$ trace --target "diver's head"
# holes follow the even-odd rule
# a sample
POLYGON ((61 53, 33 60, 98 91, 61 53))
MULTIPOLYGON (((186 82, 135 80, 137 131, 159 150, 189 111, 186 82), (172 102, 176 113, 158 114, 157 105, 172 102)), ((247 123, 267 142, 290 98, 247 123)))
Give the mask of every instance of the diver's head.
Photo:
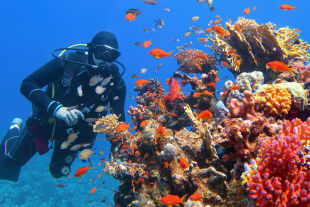
POLYGON ((93 64, 98 65, 104 61, 107 62, 112 62, 116 60, 120 55, 120 53, 118 50, 118 43, 115 35, 109 32, 103 31, 101 31, 95 35, 90 43, 88 44, 89 48, 89 60, 91 64, 93 64))

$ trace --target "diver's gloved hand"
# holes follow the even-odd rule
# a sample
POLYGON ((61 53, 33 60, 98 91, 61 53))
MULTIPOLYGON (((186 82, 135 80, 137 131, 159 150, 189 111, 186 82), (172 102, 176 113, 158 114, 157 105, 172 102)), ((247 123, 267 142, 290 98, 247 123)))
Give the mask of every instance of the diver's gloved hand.
POLYGON ((78 119, 79 117, 83 119, 84 119, 84 116, 82 112, 76 109, 71 110, 67 110, 67 108, 65 107, 60 107, 54 114, 55 117, 64 121, 69 126, 75 125, 78 121, 78 119))

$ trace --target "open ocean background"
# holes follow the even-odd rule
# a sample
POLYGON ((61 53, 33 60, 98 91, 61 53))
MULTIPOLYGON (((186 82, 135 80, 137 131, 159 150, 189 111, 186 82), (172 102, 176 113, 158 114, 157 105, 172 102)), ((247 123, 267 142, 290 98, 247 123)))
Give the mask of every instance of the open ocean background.
MULTIPOLYGON (((1 140, 14 117, 20 117, 25 121, 31 112, 31 103, 19 93, 20 84, 25 77, 52 58, 51 54, 52 50, 80 43, 88 43, 97 32, 104 30, 115 33, 119 42, 119 48, 122 54, 118 60, 126 66, 126 72, 124 76, 127 86, 126 112, 131 105, 137 105, 129 96, 137 94, 133 91, 135 79, 129 77, 133 73, 142 75, 139 78, 158 78, 166 90, 165 79, 169 78, 178 67, 175 58, 156 59, 148 54, 149 49, 160 48, 166 51, 177 51, 176 46, 192 41, 192 48, 200 49, 206 52, 211 52, 197 41, 197 37, 204 37, 204 35, 193 35, 184 39, 183 34, 188 31, 190 26, 199 26, 206 30, 209 20, 215 20, 215 15, 220 15, 222 19, 222 25, 230 19, 234 22, 241 16, 256 20, 258 24, 266 23, 270 21, 281 27, 287 26, 301 30, 301 39, 310 42, 310 26, 309 22, 310 0, 287 1, 279 0, 214 0, 215 11, 211 12, 205 3, 200 4, 193 0, 159 0, 159 5, 148 5, 139 0, 55 0, 51 1, 41 0, 12 0, 1 2, 0 23, 0 32, 1 48, 0 52, 1 64, 0 87, 0 134, 1 140), (124 21, 125 11, 131 8, 142 10, 134 22, 124 21), (297 7, 296 11, 283 11, 278 8, 283 3, 291 4, 297 7), (145 49, 140 46, 134 46, 134 42, 143 42, 150 39, 153 43, 150 48, 145 49), (155 28, 155 20, 163 18, 165 24, 162 29, 156 29, 154 33, 150 28, 155 28), (255 5, 257 10, 246 15, 242 13, 245 8, 253 8, 255 5), (192 16, 198 16, 201 18, 196 22, 191 21, 192 16), (144 74, 140 74, 141 68, 150 69, 144 74), (181 42, 173 42, 170 38, 179 38, 181 42), (156 74, 157 64, 163 64, 156 74), (171 12, 166 12, 163 8, 170 8, 171 12), (149 33, 143 32, 143 28, 149 29, 149 33)), ((107 175, 98 180, 97 176, 99 169, 91 170, 80 179, 76 178, 70 178, 54 179, 47 170, 51 156, 51 151, 42 156, 37 155, 22 168, 19 181, 15 183, 0 181, 0 207, 50 207, 59 206, 64 207, 105 206, 114 205, 112 197, 113 193, 113 188, 117 189, 118 181, 107 175), (97 191, 93 195, 88 194, 93 187, 97 187, 97 191), (58 188, 55 184, 65 184, 65 188, 58 188), (101 184, 105 179, 105 185, 101 184), (90 181, 94 177, 94 181, 90 181)), ((108 158, 109 145, 106 141, 94 144, 98 152, 104 145, 105 151, 104 158, 108 158)), ((232 76, 226 69, 220 68, 220 80, 217 84, 218 89, 224 85, 221 77, 228 75, 232 80, 232 76)), ((84 164, 80 160, 76 159, 72 166, 73 173, 84 164)), ((96 165, 99 155, 94 155, 92 161, 96 165)), ((130 116, 126 113, 126 121, 130 123, 130 116)))

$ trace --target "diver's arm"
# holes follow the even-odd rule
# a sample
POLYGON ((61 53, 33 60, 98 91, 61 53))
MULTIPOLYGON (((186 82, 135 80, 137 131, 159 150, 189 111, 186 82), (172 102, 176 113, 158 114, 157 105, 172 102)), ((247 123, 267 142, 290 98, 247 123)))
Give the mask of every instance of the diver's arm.
POLYGON ((125 115, 124 110, 126 94, 126 86, 124 81, 122 77, 119 77, 117 82, 115 84, 114 90, 111 97, 110 96, 110 101, 111 109, 112 107, 111 113, 113 113, 120 116, 119 120, 121 121, 125 121, 125 115))
POLYGON ((23 80, 20 88, 20 92, 29 100, 34 104, 43 110, 46 111, 52 115, 54 111, 62 106, 61 104, 55 101, 54 101, 49 97, 46 94, 41 88, 45 86, 54 80, 64 72, 63 68, 61 65, 60 61, 57 59, 53 59, 32 73, 27 77, 23 80))

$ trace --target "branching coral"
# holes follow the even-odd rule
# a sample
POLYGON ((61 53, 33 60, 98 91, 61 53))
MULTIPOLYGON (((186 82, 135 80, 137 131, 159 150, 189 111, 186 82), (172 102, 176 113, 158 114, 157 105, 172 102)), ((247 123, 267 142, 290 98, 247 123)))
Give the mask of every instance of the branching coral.
POLYGON ((292 122, 292 124, 287 121, 284 124, 284 130, 280 131, 279 135, 275 137, 265 137, 260 140, 260 152, 258 158, 252 161, 250 165, 245 165, 246 171, 242 174, 243 184, 246 184, 250 199, 254 200, 257 206, 268 207, 274 206, 285 207, 310 206, 310 173, 309 166, 310 162, 309 155, 309 150, 303 147, 302 142, 302 138, 297 128, 293 126, 301 121, 292 122))
POLYGON ((105 134, 110 137, 114 137, 118 136, 118 133, 116 129, 117 127, 120 123, 118 121, 118 116, 117 116, 114 114, 108 114, 110 115, 104 116, 96 121, 95 125, 93 127, 93 131, 97 133, 100 133, 105 134))
POLYGON ((284 59, 290 60, 295 59, 301 60, 305 62, 307 62, 310 58, 308 51, 310 48, 309 44, 298 39, 299 37, 299 33, 295 30, 291 29, 288 27, 276 29, 276 25, 271 23, 267 24, 273 31, 273 33, 278 42, 279 45, 284 53, 284 59))
POLYGON ((292 96, 288 89, 285 88, 278 85, 262 85, 255 93, 255 97, 256 107, 258 111, 264 111, 266 115, 272 116, 275 117, 281 117, 287 115, 292 105, 292 96))
POLYGON ((210 125, 205 122, 203 123, 201 122, 194 116, 192 111, 189 105, 185 105, 184 108, 185 111, 190 120, 193 122, 197 130, 197 134, 204 140, 206 141, 206 145, 208 150, 209 150, 211 160, 217 158, 216 151, 214 147, 210 130, 210 125))
POLYGON ((180 50, 175 56, 180 67, 181 68, 177 69, 187 73, 205 73, 210 70, 215 68, 215 58, 207 54, 200 50, 194 49, 187 49, 183 50, 180 50))

